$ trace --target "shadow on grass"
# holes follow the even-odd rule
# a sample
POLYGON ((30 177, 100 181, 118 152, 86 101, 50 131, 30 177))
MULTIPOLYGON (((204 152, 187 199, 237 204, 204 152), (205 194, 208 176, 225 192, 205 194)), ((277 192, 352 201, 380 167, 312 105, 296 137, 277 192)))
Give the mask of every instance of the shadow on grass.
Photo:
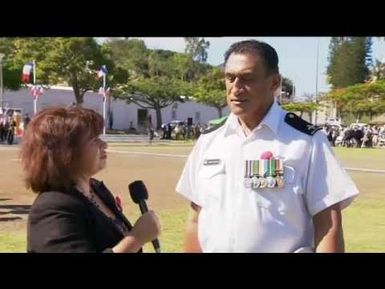
POLYGON ((28 215, 31 207, 31 205, 0 205, 0 222, 20 220, 24 219, 23 218, 18 216, 6 216, 11 214, 14 215, 28 215))

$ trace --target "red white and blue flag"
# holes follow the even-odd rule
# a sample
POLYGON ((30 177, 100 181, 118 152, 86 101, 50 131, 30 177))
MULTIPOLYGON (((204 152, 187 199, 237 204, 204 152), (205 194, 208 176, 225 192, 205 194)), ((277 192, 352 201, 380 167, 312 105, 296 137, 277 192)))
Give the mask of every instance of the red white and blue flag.
POLYGON ((29 62, 23 66, 22 78, 22 82, 27 83, 31 82, 30 81, 30 78, 33 67, 33 62, 29 62))
POLYGON ((103 65, 97 73, 97 77, 100 78, 106 75, 107 75, 108 71, 107 70, 106 65, 103 65))
POLYGON ((44 90, 42 86, 40 85, 33 85, 30 90, 31 94, 34 98, 35 99, 39 99, 37 98, 41 96, 42 95, 43 95, 44 90))
POLYGON ((99 94, 103 95, 103 102, 105 102, 108 97, 109 99, 110 93, 111 95, 111 91, 110 87, 108 87, 105 89, 102 87, 100 87, 99 90, 99 94))

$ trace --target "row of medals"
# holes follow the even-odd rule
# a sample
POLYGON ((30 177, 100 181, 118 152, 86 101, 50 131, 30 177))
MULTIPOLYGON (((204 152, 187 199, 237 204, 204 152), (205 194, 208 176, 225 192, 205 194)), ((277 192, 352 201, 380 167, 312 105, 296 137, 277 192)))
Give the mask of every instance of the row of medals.
POLYGON ((283 163, 281 159, 275 158, 270 159, 248 160, 245 161, 245 175, 244 184, 246 188, 259 189, 268 188, 272 188, 276 187, 281 188, 284 186, 284 176, 283 163))

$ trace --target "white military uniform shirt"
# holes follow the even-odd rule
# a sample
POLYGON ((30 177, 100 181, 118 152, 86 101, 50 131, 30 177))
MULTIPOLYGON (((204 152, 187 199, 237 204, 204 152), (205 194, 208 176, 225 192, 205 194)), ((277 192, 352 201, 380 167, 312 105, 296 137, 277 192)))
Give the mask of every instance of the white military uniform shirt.
POLYGON ((325 135, 298 117, 283 110, 278 104, 274 103, 260 124, 246 137, 236 116, 231 113, 223 125, 212 131, 201 135, 189 157, 177 186, 176 191, 201 207, 198 222, 198 238, 203 252, 287 252, 310 251, 314 248, 314 232, 312 217, 328 207, 340 202, 342 208, 347 207, 358 194, 358 190, 335 156, 325 135), (283 159, 285 184, 283 188, 271 188, 257 189, 247 188, 244 184, 246 160, 259 159, 262 153, 270 150, 274 157, 283 159))

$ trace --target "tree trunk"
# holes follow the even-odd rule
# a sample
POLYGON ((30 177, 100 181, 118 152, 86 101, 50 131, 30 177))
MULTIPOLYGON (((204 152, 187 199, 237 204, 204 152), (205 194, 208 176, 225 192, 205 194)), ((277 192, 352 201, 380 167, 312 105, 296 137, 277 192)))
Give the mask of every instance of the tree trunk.
POLYGON ((356 122, 360 122, 360 113, 356 113, 356 122))
POLYGON ((216 107, 218 113, 218 117, 221 118, 223 115, 223 108, 221 107, 216 107))
POLYGON ((85 91, 81 91, 79 87, 77 85, 75 81, 72 85, 72 89, 73 89, 75 95, 76 105, 78 106, 82 106, 83 102, 83 97, 85 93, 85 91))
POLYGON ((312 116, 312 111, 308 111, 309 121, 311 123, 313 123, 312 116))
POLYGON ((336 113, 335 117, 339 119, 341 119, 341 111, 339 102, 335 101, 335 113, 336 113))
POLYGON ((161 108, 159 107, 154 107, 154 108, 156 112, 157 128, 157 130, 161 129, 162 121, 161 108))
POLYGON ((76 105, 81 106, 82 106, 84 99, 84 92, 82 93, 78 87, 74 86, 73 85, 74 96, 75 94, 76 105))
POLYGON ((83 102, 83 99, 84 93, 82 93, 79 86, 78 85, 77 77, 76 73, 72 73, 71 76, 71 85, 73 89, 75 97, 76 103, 77 106, 81 106, 83 102))

